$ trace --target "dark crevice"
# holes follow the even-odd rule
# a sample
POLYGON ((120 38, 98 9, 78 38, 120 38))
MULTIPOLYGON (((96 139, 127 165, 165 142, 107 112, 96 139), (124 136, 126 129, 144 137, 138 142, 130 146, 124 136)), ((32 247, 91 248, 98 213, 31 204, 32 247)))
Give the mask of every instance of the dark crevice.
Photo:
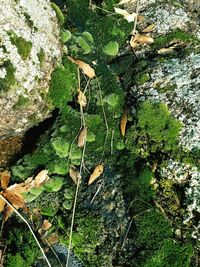
POLYGON ((40 137, 47 131, 50 130, 54 123, 59 113, 59 111, 60 110, 56 109, 52 112, 52 116, 39 123, 38 125, 31 128, 25 133, 21 151, 16 155, 13 158, 9 163, 10 164, 8 165, 13 164, 16 162, 25 155, 33 152, 36 147, 40 137))

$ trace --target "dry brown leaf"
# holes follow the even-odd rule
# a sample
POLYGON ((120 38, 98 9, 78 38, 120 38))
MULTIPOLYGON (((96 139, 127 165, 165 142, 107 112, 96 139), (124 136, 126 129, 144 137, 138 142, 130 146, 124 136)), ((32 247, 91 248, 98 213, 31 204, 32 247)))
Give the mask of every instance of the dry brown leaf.
POLYGON ((12 207, 11 209, 11 207, 7 205, 5 209, 4 217, 4 221, 7 221, 10 216, 11 216, 14 211, 12 207))
POLYGON ((71 165, 69 170, 69 174, 75 184, 77 185, 80 180, 81 180, 81 176, 79 172, 74 165, 71 165))
POLYGON ((22 199, 23 199, 23 198, 22 194, 29 191, 30 188, 32 187, 31 184, 19 183, 21 184, 14 184, 8 187, 6 190, 7 193, 11 193, 16 195, 22 199))
POLYGON ((10 179, 11 175, 10 177, 10 172, 6 171, 3 171, 1 174, 1 185, 2 189, 6 189, 9 183, 10 179))
POLYGON ((144 19, 145 17, 141 15, 138 15, 137 18, 137 22, 139 22, 139 23, 143 21, 144 21, 144 19))
POLYGON ((82 70, 86 76, 87 76, 91 79, 93 79, 96 75, 94 69, 88 64, 80 60, 75 60, 76 63, 81 70, 82 68, 82 70))
POLYGON ((4 200, 0 198, 0 211, 1 213, 4 209, 5 205, 6 204, 4 200))
POLYGON ((128 120, 127 116, 127 112, 126 109, 123 113, 122 118, 121 116, 120 128, 122 136, 124 137, 125 135, 127 122, 128 120))
POLYGON ((83 147, 86 141, 87 135, 87 127, 84 127, 81 131, 78 138, 78 147, 83 147))
POLYGON ((104 169, 102 164, 98 165, 97 165, 94 170, 89 179, 88 184, 89 185, 90 185, 103 173, 103 169, 104 169))
POLYGON ((80 90, 79 91, 77 99, 78 98, 77 102, 81 105, 79 106, 85 107, 87 104, 87 99, 84 93, 80 90))
POLYGON ((154 42, 154 39, 152 37, 138 34, 134 36, 133 35, 130 41, 130 44, 132 48, 136 48, 137 47, 141 44, 150 44, 154 42))
POLYGON ((16 209, 24 207, 25 203, 24 204, 24 199, 13 193, 9 192, 7 192, 7 191, 3 193, 3 195, 16 209))
POLYGON ((48 174, 48 170, 43 170, 38 174, 37 175, 34 180, 35 182, 35 187, 37 188, 42 184, 48 179, 48 175, 46 174, 48 174))
POLYGON ((144 33, 148 33, 153 31, 156 27, 156 25, 154 24, 152 24, 148 26, 143 30, 141 31, 144 33))
POLYGON ((46 231, 52 227, 52 225, 46 218, 43 222, 42 227, 41 226, 42 230, 46 231))
POLYGON ((116 13, 123 16, 124 18, 125 19, 129 22, 135 21, 136 18, 137 20, 137 13, 134 12, 132 13, 131 14, 126 11, 126 10, 114 7, 115 13, 116 13))
POLYGON ((169 54, 174 52, 174 47, 172 46, 173 47, 166 48, 162 48, 158 50, 158 54, 162 55, 169 54))
POLYGON ((54 233, 50 236, 49 236, 46 238, 50 245, 51 245, 55 244, 59 242, 59 239, 57 234, 54 233))

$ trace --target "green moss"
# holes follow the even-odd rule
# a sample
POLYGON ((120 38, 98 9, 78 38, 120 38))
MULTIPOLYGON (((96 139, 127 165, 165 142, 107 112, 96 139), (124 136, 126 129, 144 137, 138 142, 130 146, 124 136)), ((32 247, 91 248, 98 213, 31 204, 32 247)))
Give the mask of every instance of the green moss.
POLYGON ((196 37, 195 39, 194 35, 190 34, 179 29, 177 29, 165 35, 163 35, 155 39, 154 42, 151 47, 154 49, 159 49, 165 47, 171 43, 169 42, 176 41, 181 41, 186 43, 190 43, 196 41, 196 37))
POLYGON ((18 52, 22 59, 25 60, 29 57, 32 47, 32 43, 30 41, 26 41, 23 37, 18 37, 16 33, 13 31, 10 32, 11 40, 12 44, 16 46, 18 50, 18 52))
POLYGON ((144 267, 181 267, 179 266, 186 267, 190 267, 191 265, 191 258, 193 253, 192 250, 192 246, 191 244, 181 245, 180 243, 176 242, 173 240, 169 239, 164 241, 160 249, 149 259, 148 259, 144 265, 144 267))
POLYGON ((18 97, 18 100, 14 106, 12 107, 15 109, 19 109, 27 107, 29 105, 30 101, 28 97, 23 97, 25 96, 21 95, 18 97))
POLYGON ((41 67, 43 63, 44 63, 45 59, 45 53, 43 48, 41 48, 39 53, 37 55, 40 62, 41 67))
POLYGON ((156 84, 156 88, 160 93, 164 93, 168 92, 173 91, 177 88, 176 84, 168 84, 163 87, 162 84, 156 84))
POLYGON ((61 108, 66 106, 68 101, 72 100, 72 95, 77 89, 77 70, 75 64, 64 58, 63 63, 64 67, 61 66, 56 68, 52 74, 50 83, 49 96, 53 103, 55 107, 61 108))
MULTIPOLYGON (((84 266, 91 266, 91 267, 95 266, 99 266, 101 265, 96 265, 96 250, 101 241, 102 229, 102 224, 99 218, 96 217, 96 218, 88 216, 84 218, 77 218, 76 223, 76 229, 74 229, 72 239, 72 247, 75 254, 84 264, 84 266)), ((68 244, 68 238, 63 240, 65 244, 68 244)))
POLYGON ((61 10, 60 9, 55 3, 51 2, 51 6, 55 12, 59 22, 60 22, 61 25, 64 24, 65 20, 65 18, 61 10))
POLYGON ((140 73, 136 75, 135 79, 137 84, 140 85, 141 85, 149 81, 150 80, 150 76, 149 73, 143 72, 144 73, 140 73))
POLYGON ((5 266, 14 267, 14 266, 21 267, 28 267, 33 266, 37 258, 41 255, 38 247, 28 228, 27 227, 27 231, 25 231, 25 226, 21 224, 18 223, 15 218, 14 225, 15 223, 15 228, 13 228, 13 231, 10 227, 9 230, 8 235, 6 239, 7 249, 7 253, 5 262, 5 266))
POLYGON ((177 138, 179 134, 181 127, 181 123, 176 119, 172 117, 167 107, 164 103, 152 103, 149 101, 144 101, 140 106, 137 113, 137 125, 139 132, 140 138, 138 141, 141 145, 145 139, 149 142, 146 144, 152 152, 154 152, 159 149, 163 151, 175 150, 177 146, 177 138))
POLYGON ((5 77, 6 78, 0 78, 0 92, 3 91, 7 91, 9 90, 11 86, 15 85, 16 81, 15 76, 15 68, 14 68, 12 63, 9 61, 7 61, 3 63, 2 67, 6 69, 7 73, 5 77))

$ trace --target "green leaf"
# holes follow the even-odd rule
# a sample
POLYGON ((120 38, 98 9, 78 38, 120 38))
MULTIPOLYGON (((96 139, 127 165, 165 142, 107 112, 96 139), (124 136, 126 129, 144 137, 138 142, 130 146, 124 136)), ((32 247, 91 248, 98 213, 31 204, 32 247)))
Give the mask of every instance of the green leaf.
POLYGON ((119 44, 116 42, 113 41, 109 42, 105 47, 104 45, 103 51, 104 53, 110 56, 116 56, 118 54, 119 50, 119 44))

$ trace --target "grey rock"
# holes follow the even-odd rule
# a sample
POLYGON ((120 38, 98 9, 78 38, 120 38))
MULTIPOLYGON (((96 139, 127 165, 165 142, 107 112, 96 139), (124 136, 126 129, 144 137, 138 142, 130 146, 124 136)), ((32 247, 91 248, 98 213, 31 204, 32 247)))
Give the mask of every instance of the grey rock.
POLYGON ((37 123, 43 120, 50 115, 52 107, 48 99, 49 81, 53 70, 55 66, 61 59, 61 45, 59 35, 59 27, 57 18, 55 13, 51 7, 49 0, 34 1, 30 0, 11 1, 2 0, 0 8, 0 118, 1 122, 0 127, 0 140, 11 136, 22 135, 28 129, 37 123))

